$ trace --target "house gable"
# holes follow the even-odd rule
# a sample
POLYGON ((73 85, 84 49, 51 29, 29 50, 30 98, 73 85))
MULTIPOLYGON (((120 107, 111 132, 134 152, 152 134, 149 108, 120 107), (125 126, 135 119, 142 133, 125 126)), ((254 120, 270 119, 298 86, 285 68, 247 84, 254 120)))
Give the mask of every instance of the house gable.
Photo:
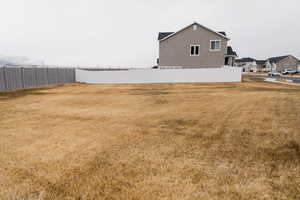
POLYGON ((226 33, 224 32, 216 32, 200 24, 195 22, 195 23, 192 24, 176 32, 164 32, 161 34, 160 35, 162 36, 163 33, 167 33, 167 36, 164 37, 160 37, 159 35, 159 41, 161 42, 166 40, 190 28, 196 25, 198 27, 205 29, 210 32, 228 41, 229 40, 230 40, 227 36, 226 38, 226 33))
POLYGON ((278 61, 278 63, 281 63, 286 61, 290 59, 295 60, 293 61, 298 62, 298 59, 295 57, 291 55, 290 55, 286 57, 285 58, 278 61))
POLYGON ((221 34, 213 32, 197 24, 193 24, 181 30, 166 37, 159 42, 159 66, 175 66, 187 68, 202 67, 219 67, 224 66, 225 62, 225 56, 227 53, 228 48, 227 47, 228 38, 221 34), (211 49, 211 41, 220 41, 220 49, 215 50, 211 49), (199 51, 199 55, 191 55, 192 49, 194 47, 199 51))

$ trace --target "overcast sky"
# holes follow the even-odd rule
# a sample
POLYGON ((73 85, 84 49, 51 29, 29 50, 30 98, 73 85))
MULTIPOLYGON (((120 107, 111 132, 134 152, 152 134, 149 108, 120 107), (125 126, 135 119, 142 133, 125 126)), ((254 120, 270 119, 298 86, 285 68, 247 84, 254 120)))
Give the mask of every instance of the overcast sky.
POLYGON ((103 66, 117 66, 146 67, 154 65, 158 56, 158 50, 157 35, 159 31, 176 31, 196 21, 205 26, 217 31, 226 31, 231 39, 230 43, 237 52, 240 57, 249 56, 259 59, 288 54, 292 54, 300 58, 300 0, 295 0, 167 0, 0 0, 0 11, 0 54, 10 56, 24 56, 34 60, 43 60, 47 64, 103 66))

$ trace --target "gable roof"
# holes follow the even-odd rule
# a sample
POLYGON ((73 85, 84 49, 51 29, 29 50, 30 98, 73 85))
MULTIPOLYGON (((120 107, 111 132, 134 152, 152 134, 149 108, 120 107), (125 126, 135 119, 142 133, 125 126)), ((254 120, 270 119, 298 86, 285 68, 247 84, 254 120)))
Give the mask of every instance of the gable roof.
POLYGON ((244 63, 247 62, 251 62, 255 61, 257 65, 258 64, 265 64, 266 62, 266 60, 257 60, 253 58, 249 57, 244 57, 246 58, 237 59, 236 62, 244 63))
MULTIPOLYGON (((160 42, 165 40, 175 35, 180 32, 181 32, 194 25, 197 25, 211 32, 216 34, 216 35, 220 36, 225 39, 227 40, 231 40, 229 38, 225 36, 226 34, 224 31, 225 35, 218 32, 216 32, 196 22, 195 22, 190 25, 176 32, 172 32, 173 33, 171 34, 166 35, 168 36, 161 38, 163 39, 159 39, 160 42)), ((163 32, 166 33, 171 33, 171 32, 163 32)))
POLYGON ((174 33, 175 32, 159 32, 158 39, 159 40, 161 40, 166 37, 174 33))
POLYGON ((226 36, 226 32, 222 31, 219 31, 221 32, 217 32, 219 33, 225 36, 226 36))
MULTIPOLYGON (((158 39, 159 40, 161 40, 170 35, 176 33, 174 32, 159 32, 158 39)), ((219 33, 225 36, 226 36, 226 32, 222 31, 221 32, 217 32, 219 33)))
POLYGON ((237 53, 234 51, 233 50, 231 46, 228 46, 227 49, 227 55, 232 56, 236 56, 237 58, 237 53))
POLYGON ((256 60, 256 63, 259 64, 265 64, 266 62, 266 60, 256 60))
POLYGON ((284 59, 289 58, 287 57, 291 57, 294 58, 300 62, 300 60, 294 56, 292 55, 286 55, 284 56, 273 57, 266 59, 268 60, 272 63, 277 63, 284 59))
POLYGON ((267 59, 267 60, 258 60, 248 57, 243 58, 239 59, 236 60, 236 62, 244 63, 245 62, 251 62, 255 61, 258 64, 264 64, 267 62, 265 61, 269 61, 271 63, 277 63, 284 59, 289 58, 287 57, 292 57, 298 60, 298 61, 300 60, 295 57, 291 55, 286 55, 284 56, 272 57, 267 59))
POLYGON ((237 59, 236 62, 242 62, 240 63, 246 62, 250 62, 257 61, 255 59, 248 57, 245 58, 237 59))
POLYGON ((268 58, 267 60, 268 60, 272 63, 276 63, 290 56, 288 55, 284 56, 281 56, 268 58))

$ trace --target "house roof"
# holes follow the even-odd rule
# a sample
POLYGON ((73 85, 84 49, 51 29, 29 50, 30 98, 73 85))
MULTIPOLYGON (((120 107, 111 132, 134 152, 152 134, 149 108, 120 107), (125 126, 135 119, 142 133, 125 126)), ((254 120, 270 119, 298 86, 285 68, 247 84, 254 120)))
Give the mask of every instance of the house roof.
POLYGON ((246 62, 250 62, 257 61, 255 59, 248 57, 245 58, 237 59, 236 62, 242 62, 240 63, 246 62))
POLYGON ((265 64, 266 62, 266 60, 256 60, 256 63, 259 64, 265 64))
POLYGON ((268 60, 272 63, 276 63, 290 56, 288 55, 284 56, 281 56, 268 58, 267 60, 268 60))
POLYGON ((237 56, 237 53, 234 51, 233 50, 231 46, 228 46, 227 49, 227 55, 232 56, 237 56))
POLYGON ((217 32, 219 33, 225 36, 226 36, 226 32, 222 31, 219 31, 221 32, 217 32))
POLYGON ((194 25, 197 25, 211 32, 216 34, 217 35, 218 35, 227 40, 231 40, 227 37, 226 38, 226 34, 225 32, 222 32, 222 35, 220 32, 216 32, 196 22, 195 22, 190 25, 176 32, 160 32, 159 35, 159 41, 163 41, 169 38, 178 33, 183 31, 188 28, 194 25), (164 35, 168 35, 167 36, 163 37, 164 35), (166 34, 166 33, 170 33, 171 34, 166 34), (160 36, 161 34, 161 38, 160 40, 160 36), (225 35, 223 34, 225 33, 225 35))
POLYGON ((257 65, 258 64, 265 64, 266 62, 266 60, 257 60, 253 58, 247 57, 245 58, 237 59, 236 62, 244 63, 245 62, 251 62, 255 61, 257 65))
POLYGON ((158 36, 158 40, 161 40, 166 37, 174 33, 175 32, 160 32, 158 36))
POLYGON ((292 57, 293 57, 298 60, 298 59, 291 55, 286 55, 284 56, 272 57, 267 59, 267 60, 257 60, 249 57, 238 59, 237 58, 236 62, 242 62, 240 63, 247 62, 251 62, 255 61, 258 64, 264 64, 267 62, 265 61, 269 61, 271 63, 277 63, 284 59, 285 59, 291 56, 292 57))

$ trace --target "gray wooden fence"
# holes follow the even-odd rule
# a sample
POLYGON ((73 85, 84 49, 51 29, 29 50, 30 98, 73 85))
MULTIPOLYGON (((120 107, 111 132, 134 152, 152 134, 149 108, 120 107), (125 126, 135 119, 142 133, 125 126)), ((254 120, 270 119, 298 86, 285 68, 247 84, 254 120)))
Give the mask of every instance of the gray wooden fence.
POLYGON ((58 84, 75 82, 75 68, 64 68, 42 67, 26 67, 4 66, 0 67, 0 90, 8 90, 26 88, 32 88, 41 86, 58 84))

